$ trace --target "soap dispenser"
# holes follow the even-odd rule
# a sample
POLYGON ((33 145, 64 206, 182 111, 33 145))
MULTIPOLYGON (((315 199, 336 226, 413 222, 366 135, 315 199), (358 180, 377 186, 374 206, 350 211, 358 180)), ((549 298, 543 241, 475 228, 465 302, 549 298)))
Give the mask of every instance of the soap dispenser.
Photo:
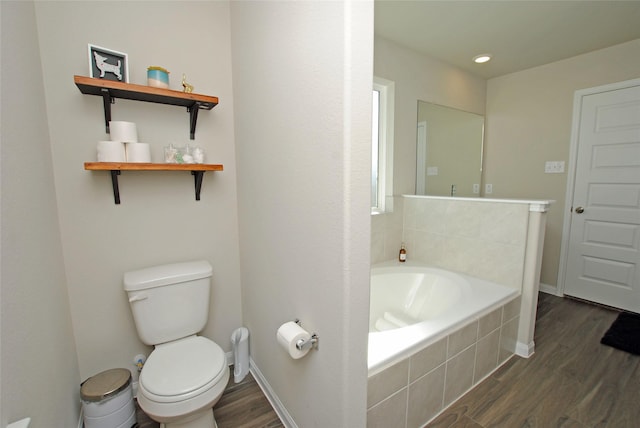
POLYGON ((404 243, 402 243, 401 248, 399 252, 399 262, 405 263, 407 257, 404 243))

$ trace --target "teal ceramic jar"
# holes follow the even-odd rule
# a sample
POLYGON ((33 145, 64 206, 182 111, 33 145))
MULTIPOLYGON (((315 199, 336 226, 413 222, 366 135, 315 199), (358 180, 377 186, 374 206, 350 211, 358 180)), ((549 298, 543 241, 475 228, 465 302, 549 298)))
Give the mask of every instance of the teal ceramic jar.
POLYGON ((155 66, 149 66, 147 72, 148 86, 169 89, 169 71, 161 67, 155 66))

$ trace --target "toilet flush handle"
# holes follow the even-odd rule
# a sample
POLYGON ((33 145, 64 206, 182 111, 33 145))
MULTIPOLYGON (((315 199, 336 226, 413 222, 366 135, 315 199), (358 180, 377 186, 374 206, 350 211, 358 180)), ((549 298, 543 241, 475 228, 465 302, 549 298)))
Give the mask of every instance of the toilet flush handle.
POLYGON ((138 294, 134 295, 129 298, 129 302, 132 303, 138 301, 144 300, 148 298, 149 297, 145 294, 138 294))

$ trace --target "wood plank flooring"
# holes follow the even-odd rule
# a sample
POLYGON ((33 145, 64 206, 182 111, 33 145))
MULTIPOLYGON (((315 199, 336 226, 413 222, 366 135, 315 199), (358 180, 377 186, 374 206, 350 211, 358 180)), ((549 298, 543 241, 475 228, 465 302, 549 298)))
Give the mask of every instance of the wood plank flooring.
POLYGON ((462 398, 427 426, 436 428, 543 427, 583 428, 587 427, 634 428, 640 426, 640 357, 600 344, 600 340, 619 312, 594 305, 541 293, 539 301, 535 335, 536 353, 528 359, 514 357, 496 372, 462 398))
MULTIPOLYGON (((633 428, 640 427, 640 357, 600 344, 599 340, 617 316, 617 311, 542 293, 539 298, 535 337, 536 353, 529 359, 515 357, 461 399, 427 426, 435 428, 487 428, 491 427, 520 428, 633 428)), ((214 409, 219 428, 278 428, 284 427, 250 373, 240 384, 234 384, 231 378, 223 396, 214 409)), ((139 411, 138 420, 140 428, 155 428, 159 425, 139 411)))
MULTIPOLYGON (((233 372, 231 372, 230 380, 221 398, 214 408, 214 414, 219 428, 280 428, 284 426, 250 373, 246 377, 242 382, 235 384, 233 380, 233 372)), ((138 406, 137 413, 138 428, 158 428, 160 424, 150 419, 138 406)))

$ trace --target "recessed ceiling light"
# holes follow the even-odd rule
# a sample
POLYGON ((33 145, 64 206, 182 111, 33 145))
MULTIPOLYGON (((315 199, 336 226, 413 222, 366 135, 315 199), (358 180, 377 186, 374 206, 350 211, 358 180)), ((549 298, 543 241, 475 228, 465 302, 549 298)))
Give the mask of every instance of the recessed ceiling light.
POLYGON ((485 63, 491 60, 491 55, 489 54, 482 54, 474 57, 473 60, 474 62, 479 64, 484 63, 485 63))

